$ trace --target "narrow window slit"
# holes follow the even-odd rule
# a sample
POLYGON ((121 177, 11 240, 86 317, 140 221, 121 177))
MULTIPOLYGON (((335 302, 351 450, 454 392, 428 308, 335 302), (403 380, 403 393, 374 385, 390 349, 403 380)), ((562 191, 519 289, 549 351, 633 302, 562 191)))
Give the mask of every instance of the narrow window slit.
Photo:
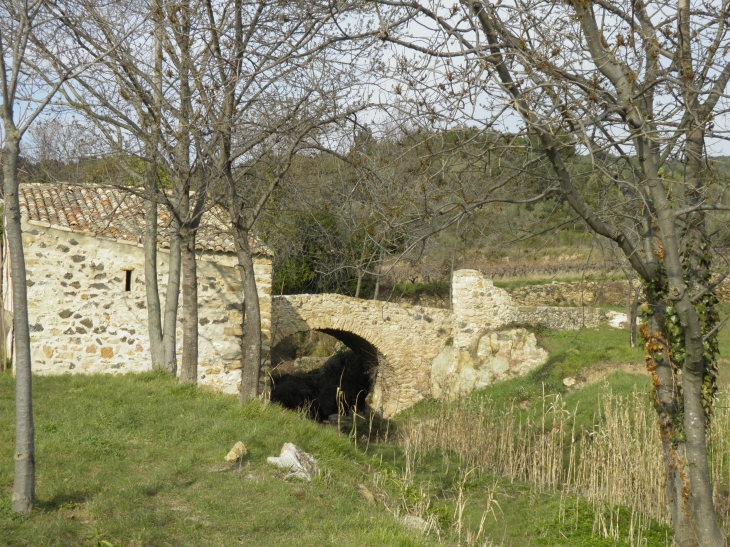
POLYGON ((132 276, 132 271, 130 270, 126 270, 125 273, 125 286, 124 291, 126 292, 130 292, 131 290, 132 276))

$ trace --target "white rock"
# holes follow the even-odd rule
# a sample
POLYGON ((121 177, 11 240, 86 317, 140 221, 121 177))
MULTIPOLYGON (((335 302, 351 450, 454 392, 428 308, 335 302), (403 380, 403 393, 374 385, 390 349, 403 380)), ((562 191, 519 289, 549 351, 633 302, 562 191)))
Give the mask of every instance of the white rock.
POLYGON ((570 388, 574 386, 577 382, 577 380, 573 377, 567 377, 562 380, 564 387, 570 388))
POLYGON ((268 457, 267 462, 280 468, 289 471, 289 474, 284 478, 288 479, 293 478, 305 480, 308 482, 319 473, 318 462, 313 456, 300 449, 291 443, 285 443, 282 448, 279 457, 268 457))
POLYGON ((404 515, 398 518, 398 519, 403 525, 412 530, 417 532, 424 533, 428 531, 429 527, 429 523, 421 517, 410 515, 404 515))
POLYGON ((624 329, 628 323, 627 314, 613 311, 608 311, 606 315, 607 315, 608 323, 611 327, 624 329))
POLYGON ((452 346, 446 346, 432 362, 431 371, 431 393, 433 397, 451 399, 467 394, 475 389, 481 389, 495 382, 524 375, 532 369, 545 363, 549 354, 537 345, 536 336, 523 328, 486 332, 477 340, 475 356, 468 350, 459 351, 452 346))
POLYGON ((449 345, 442 350, 432 362, 431 379, 431 392, 433 396, 438 398, 446 396, 449 389, 449 380, 452 376, 454 371, 456 362, 455 353, 453 346, 449 345))
MULTIPOLYGON (((607 311, 606 315, 608 323, 611 327, 623 329, 627 327, 628 323, 628 318, 626 313, 617 312, 613 311, 607 311)), ((637 316, 636 321, 637 325, 641 325, 641 318, 637 316)))

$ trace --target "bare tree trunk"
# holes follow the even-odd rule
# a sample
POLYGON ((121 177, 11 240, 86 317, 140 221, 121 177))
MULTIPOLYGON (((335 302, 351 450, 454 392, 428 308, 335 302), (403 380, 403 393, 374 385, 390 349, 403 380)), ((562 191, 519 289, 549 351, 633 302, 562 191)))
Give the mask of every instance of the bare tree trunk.
POLYGON ((181 364, 180 383, 197 383, 198 342, 197 275, 195 256, 195 232, 189 227, 184 227, 181 231, 181 246, 183 309, 183 350, 181 364))
POLYGON ((5 344, 6 336, 5 315, 4 311, 5 307, 5 304, 0 297, 0 345, 0 360, 1 358, 0 367, 0 372, 5 372, 7 369, 7 349, 5 344))
POLYGON ((665 485, 665 495, 671 511, 676 544, 681 547, 699 546, 688 509, 685 494, 687 485, 687 477, 684 469, 685 453, 684 443, 677 443, 673 440, 675 425, 673 418, 677 413, 681 404, 671 360, 671 349, 662 333, 662 326, 665 321, 666 309, 664 303, 653 298, 653 291, 649 290, 647 294, 648 302, 655 312, 646 317, 646 323, 641 330, 646 343, 647 367, 652 375, 655 401, 657 405, 663 452, 663 460, 667 479, 665 485))
POLYGON ((634 295, 634 299, 631 303, 631 308, 629 311, 629 346, 635 349, 636 345, 636 329, 637 307, 637 297, 638 296, 634 295))
POLYGON ((179 303, 181 272, 181 245, 178 222, 174 217, 170 226, 170 241, 167 290, 166 289, 163 332, 164 366, 166 371, 174 375, 177 373, 177 332, 177 318, 179 303))
POLYGON ((357 273, 357 279, 356 290, 354 296, 355 298, 359 298, 360 294, 362 281, 363 273, 362 269, 358 266, 357 273))
POLYGON ((35 465, 34 428, 32 404, 32 383, 30 341, 28 314, 25 264, 23 250, 18 191, 17 166, 20 149, 20 138, 17 130, 9 120, 5 120, 5 139, 2 156, 4 187, 6 227, 13 291, 13 314, 15 339, 16 437, 14 458, 15 466, 12 496, 12 511, 27 514, 32 511, 35 499, 35 465))
POLYGON ((194 171, 190 161, 192 127, 191 122, 192 111, 191 88, 192 59, 190 54, 192 41, 191 24, 193 13, 190 0, 183 0, 179 5, 178 15, 173 25, 175 41, 180 50, 179 79, 180 104, 177 113, 178 129, 180 136, 175 147, 175 189, 179 214, 183 304, 182 318, 183 324, 183 349, 181 362, 180 383, 197 383, 198 343, 197 276, 195 257, 195 239, 197 226, 195 211, 199 200, 191 208, 190 199, 190 186, 194 171))
POLYGON ((460 225, 462 220, 460 217, 457 223, 456 228, 455 243, 452 252, 449 274, 449 309, 453 309, 453 274, 455 266, 456 256, 458 248, 458 241, 459 237, 460 225))
POLYGON ((249 235, 247 230, 238 224, 234 228, 235 241, 241 278, 243 294, 242 357, 242 375, 240 395, 240 400, 242 404, 256 398, 259 394, 262 356, 261 323, 260 309, 255 277, 253 258, 248 239, 249 235))
POLYGON ((636 347, 637 333, 638 304, 640 294, 639 289, 630 285, 629 287, 633 297, 631 302, 628 316, 630 339, 630 347, 636 347))
MULTIPOLYGON (((144 243, 145 267, 145 287, 147 304, 148 326, 152 364, 154 370, 165 369, 165 361, 159 291, 157 275, 158 271, 157 258, 157 211, 158 205, 154 199, 145 199, 145 238, 144 243)), ((157 187, 156 180, 156 162, 150 160, 149 155, 145 176, 145 189, 148 197, 156 194, 157 187)))
POLYGON ((667 477, 665 492, 672 516, 675 544, 680 547, 695 547, 700 545, 691 517, 688 511, 686 495, 688 485, 686 473, 683 469, 683 464, 686 460, 686 454, 685 443, 678 443, 674 447, 672 443, 663 443, 664 458, 667 477), (675 462, 667 467, 666 462, 675 462))
POLYGON ((625 271, 625 274, 627 282, 626 307, 627 327, 629 331, 629 343, 631 348, 636 347, 636 321, 638 309, 638 294, 633 285, 633 277, 629 272, 625 271))
POLYGON ((703 387, 706 364, 702 327, 690 296, 690 288, 685 283, 673 208, 663 186, 648 146, 648 139, 637 139, 639 157, 648 180, 648 185, 655 208, 664 258, 663 263, 666 270, 667 292, 665 298, 668 306, 672 306, 680 320, 686 356, 681 364, 682 376, 681 380, 683 405, 682 419, 684 432, 686 457, 683 469, 689 477, 690 504, 688 508, 694 520, 695 530, 702 546, 721 546, 726 544, 718 523, 714 508, 712 488, 707 457, 706 426, 706 417, 703 405, 703 387))
MULTIPOLYGON (((355 298, 359 298, 362 286, 362 281, 365 271, 367 267, 364 263, 367 247, 367 237, 364 237, 363 240, 362 249, 360 257, 357 263, 357 282, 355 294, 355 298)), ((373 259, 371 258, 368 263, 373 259)))
POLYGON ((0 269, 3 273, 0 277, 0 337, 3 337, 0 341, 0 356, 2 359, 2 363, 0 363, 0 371, 5 372, 8 367, 7 325, 5 323, 5 262, 8 250, 5 246, 5 237, 0 237, 0 269))
POLYGON ((381 278, 383 262, 383 249, 381 248, 378 261, 378 268, 375 287, 373 296, 372 300, 378 300, 381 278))
POLYGON ((146 151, 145 190, 148 198, 145 202, 145 287, 147 299, 148 325, 152 363, 153 369, 165 370, 174 374, 176 369, 167 368, 169 364, 165 358, 164 337, 157 275, 158 271, 157 254, 157 235, 158 205, 156 201, 158 187, 157 180, 157 160, 162 102, 162 27, 160 19, 161 7, 156 0, 153 4, 152 17, 156 24, 154 35, 154 117, 152 121, 153 129, 146 151))
POLYGON ((196 237, 205 202, 206 192, 201 187, 195 195, 195 202, 191 207, 189 193, 185 191, 179 202, 181 212, 184 217, 180 230, 181 263, 182 277, 183 309, 183 350, 181 364, 180 383, 197 383, 198 347, 198 304, 196 252, 195 254, 196 237))
MULTIPOLYGON (((6 337, 7 337, 5 316, 4 285, 5 280, 4 275, 0 275, 0 361, 0 371, 4 372, 7 368, 7 353, 6 337)), ((0 237, 0 271, 4 272, 7 249, 5 247, 5 242, 4 237, 0 237)))

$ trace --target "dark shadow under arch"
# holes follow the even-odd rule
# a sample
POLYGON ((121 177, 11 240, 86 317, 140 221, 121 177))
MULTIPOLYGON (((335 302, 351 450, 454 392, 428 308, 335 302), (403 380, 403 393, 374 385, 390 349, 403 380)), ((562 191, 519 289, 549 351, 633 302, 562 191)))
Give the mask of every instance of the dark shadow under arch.
POLYGON ((365 339, 353 333, 345 331, 333 329, 315 329, 320 332, 329 335, 345 344, 349 348, 373 365, 377 366, 379 357, 379 353, 376 347, 365 339))
MULTIPOLYGON (((311 329, 328 335, 343 343, 350 350, 333 355, 321 368, 314 371, 282 374, 272 373, 271 400, 291 409, 308 409, 309 416, 315 420, 322 421, 344 409, 346 414, 356 407, 359 413, 367 411, 366 399, 375 384, 379 366, 385 360, 373 344, 353 333, 335 329, 311 329), (336 398, 339 387, 345 399, 338 405, 336 398)), ((276 347, 287 338, 279 341, 272 349, 272 354, 276 352, 276 347)))

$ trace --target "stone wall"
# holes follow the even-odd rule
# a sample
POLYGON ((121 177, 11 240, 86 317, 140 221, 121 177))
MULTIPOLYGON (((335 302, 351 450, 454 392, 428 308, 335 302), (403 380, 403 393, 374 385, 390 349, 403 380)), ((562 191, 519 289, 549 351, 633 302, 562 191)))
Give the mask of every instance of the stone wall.
POLYGON ((452 282, 452 303, 454 319, 454 328, 453 337, 454 345, 462 350, 469 346, 476 333, 484 329, 494 329, 516 320, 517 309, 513 300, 507 291, 494 286, 493 282, 477 270, 458 270, 453 273, 452 282))
POLYGON ((551 329, 556 322, 573 326, 575 310, 571 310, 562 320, 556 321, 549 313, 529 314, 522 310, 507 291, 494 286, 492 280, 475 270, 461 270, 453 273, 452 284, 453 317, 452 330, 453 344, 445 346, 431 363, 430 394, 435 397, 455 398, 496 382, 523 375, 546 361, 548 353, 538 347, 535 336, 524 329, 502 329, 506 324, 514 323, 541 324, 548 321, 551 329))
POLYGON ((603 282, 582 282, 561 283, 555 282, 543 285, 529 285, 517 288, 511 291, 512 298, 521 305, 530 306, 571 306, 594 305, 625 305, 628 285, 626 281, 607 281, 603 282))
MULTIPOLYGON (((519 305, 530 306, 563 306, 602 305, 625 306, 627 302, 628 281, 601 281, 599 282, 567 282, 563 283, 555 282, 544 285, 529 285, 517 288, 510 292, 511 296, 519 305)), ((726 278, 716 289, 717 297, 724 302, 730 302, 730 278, 726 278)))
POLYGON ((548 353, 543 349, 538 347, 535 335, 522 328, 486 332, 475 337, 470 347, 465 351, 452 346, 446 346, 432 362, 430 384, 430 394, 434 397, 453 399, 490 385, 495 382, 502 381, 512 378, 522 376, 534 368, 547 362, 548 353))
POLYGON ((577 307, 531 306, 519 306, 515 315, 515 323, 522 324, 540 326, 556 330, 578 330, 582 328, 595 328, 608 321, 608 317, 605 311, 599 308, 577 307))
MULTIPOLYGON (((26 259, 28 299, 33 368, 37 374, 81 373, 123 373, 150 369, 146 300, 144 284, 144 252, 141 245, 121 240, 112 240, 51 227, 47 223, 28 221, 23 227, 23 240, 26 259), (127 271, 131 272, 131 290, 125 291, 127 271)), ((241 286, 233 255, 218 253, 203 253, 198 259, 199 329, 199 383, 233 394, 237 393, 241 366, 241 286)), ((262 329, 268 346, 270 321, 271 265, 267 256, 256 260, 255 268, 262 310, 262 329)), ((166 275, 169 253, 159 250, 159 281, 162 303, 166 289, 166 275)), ((177 326, 177 353, 182 352, 182 325, 177 326)))

